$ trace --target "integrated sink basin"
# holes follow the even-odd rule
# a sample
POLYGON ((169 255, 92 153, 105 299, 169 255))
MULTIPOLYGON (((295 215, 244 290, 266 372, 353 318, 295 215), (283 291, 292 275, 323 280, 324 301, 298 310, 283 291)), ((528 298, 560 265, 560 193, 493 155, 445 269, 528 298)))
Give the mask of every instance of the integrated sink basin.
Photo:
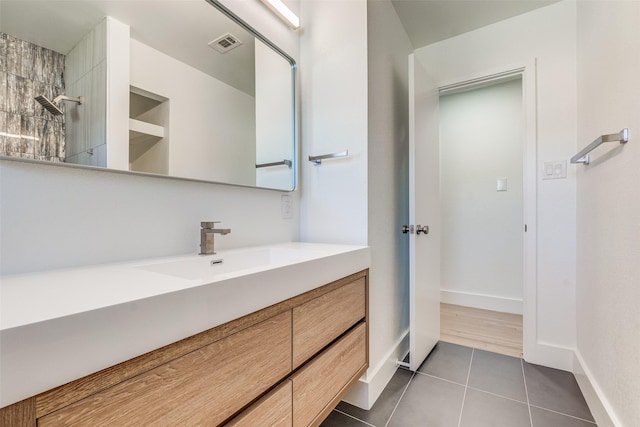
POLYGON ((370 264, 369 247, 358 246, 305 243, 295 242, 230 250, 219 250, 217 254, 202 256, 195 254, 2 277, 0 283, 0 389, 0 408, 5 406, 230 321, 368 268, 370 264))
POLYGON ((209 255, 203 256, 195 255, 176 260, 170 260, 137 266, 135 268, 147 271, 190 280, 218 280, 268 269, 328 255, 328 251, 304 249, 291 243, 291 247, 265 247, 243 250, 222 251, 215 255, 209 255))

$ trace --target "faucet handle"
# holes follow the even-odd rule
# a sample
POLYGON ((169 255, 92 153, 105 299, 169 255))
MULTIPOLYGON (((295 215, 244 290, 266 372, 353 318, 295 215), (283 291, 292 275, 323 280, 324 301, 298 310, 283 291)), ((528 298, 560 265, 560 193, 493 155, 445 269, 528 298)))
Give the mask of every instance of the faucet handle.
POLYGON ((216 223, 220 223, 222 221, 211 221, 209 222, 201 222, 201 227, 204 229, 212 229, 214 228, 216 223))

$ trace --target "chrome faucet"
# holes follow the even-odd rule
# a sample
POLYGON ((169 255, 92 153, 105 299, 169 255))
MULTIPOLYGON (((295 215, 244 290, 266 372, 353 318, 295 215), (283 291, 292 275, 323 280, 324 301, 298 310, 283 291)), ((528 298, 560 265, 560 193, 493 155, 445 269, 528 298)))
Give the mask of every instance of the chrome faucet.
POLYGON ((201 248, 200 255, 211 255, 216 253, 214 249, 214 234, 219 234, 223 235, 231 233, 231 229, 215 229, 214 227, 216 223, 220 223, 220 221, 214 221, 212 222, 201 222, 201 242, 200 246, 201 248))

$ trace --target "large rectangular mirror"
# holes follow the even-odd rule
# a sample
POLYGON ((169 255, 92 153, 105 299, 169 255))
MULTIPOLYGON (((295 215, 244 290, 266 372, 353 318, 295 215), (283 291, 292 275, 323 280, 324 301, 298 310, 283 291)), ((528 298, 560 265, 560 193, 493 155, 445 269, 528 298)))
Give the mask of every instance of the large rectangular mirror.
POLYGON ((206 181, 284 190, 294 190, 296 169, 295 82, 296 64, 292 58, 237 17, 215 0, 122 1, 78 0, 61 1, 1 0, 0 8, 0 157, 80 165, 206 181))

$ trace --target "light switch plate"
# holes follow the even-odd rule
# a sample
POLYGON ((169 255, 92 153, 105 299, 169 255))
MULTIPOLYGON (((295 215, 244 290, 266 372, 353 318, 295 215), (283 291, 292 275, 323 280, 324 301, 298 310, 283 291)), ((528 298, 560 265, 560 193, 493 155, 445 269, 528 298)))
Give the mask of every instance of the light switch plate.
POLYGON ((567 176, 567 160, 561 161, 552 161, 544 162, 543 169, 543 180, 558 179, 565 179, 567 176))
POLYGON ((501 177, 497 178, 497 191, 507 191, 507 178, 505 177, 501 177))

